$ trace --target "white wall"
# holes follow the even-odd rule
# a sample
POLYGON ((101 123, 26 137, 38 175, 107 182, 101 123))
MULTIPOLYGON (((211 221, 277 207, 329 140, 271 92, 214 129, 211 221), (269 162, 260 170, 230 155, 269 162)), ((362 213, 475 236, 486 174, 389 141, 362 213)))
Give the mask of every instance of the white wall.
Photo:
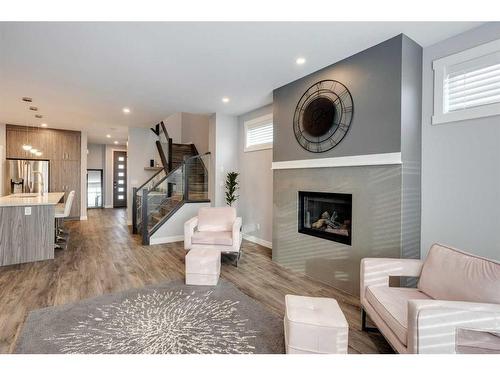
POLYGON ((105 165, 105 155, 106 145, 102 144, 88 144, 87 149, 88 149, 87 160, 87 169, 103 169, 104 171, 105 165))
POLYGON ((82 220, 87 220, 87 132, 82 130, 81 135, 81 166, 80 164, 81 172, 81 183, 80 181, 81 187, 80 192, 81 196, 80 209, 81 207, 80 218, 82 220))
POLYGON ((131 205, 132 199, 132 187, 138 187, 151 177, 155 172, 143 169, 148 166, 151 159, 159 160, 159 157, 156 145, 157 136, 148 128, 129 128, 128 135, 128 204, 128 219, 131 224, 132 217, 131 205))
MULTIPOLYGON (((226 205, 225 200, 225 191, 224 184, 227 173, 231 171, 238 171, 238 122, 236 117, 215 113, 215 124, 215 133, 210 135, 215 137, 215 155, 213 167, 214 182, 213 186, 214 190, 213 195, 213 205, 217 207, 226 205)), ((238 207, 238 203, 234 206, 238 207)))
POLYGON ((245 235, 255 237, 252 239, 268 246, 272 243, 272 220, 273 198, 273 174, 271 169, 272 161, 272 149, 268 149, 249 152, 244 152, 245 137, 244 126, 244 122, 261 116, 274 113, 272 105, 268 105, 245 114, 238 117, 238 133, 239 131, 238 153, 240 177, 240 185, 238 210, 243 222, 242 231, 245 235))
POLYGON ((182 114, 183 113, 179 112, 171 115, 164 120, 164 123, 166 128, 169 135, 172 139, 174 143, 181 143, 182 141, 182 114))
POLYGON ((6 159, 6 127, 4 123, 0 123, 0 196, 4 196, 4 178, 6 159))
POLYGON ((500 260, 500 116, 496 116, 437 125, 431 125, 431 118, 433 110, 433 80, 432 61, 439 58, 500 38, 500 23, 490 23, 423 49, 422 159, 422 216, 421 253, 424 258, 431 244, 435 242, 442 242, 485 257, 500 260))
POLYGON ((203 115, 187 113, 182 113, 182 143, 190 143, 194 144, 199 154, 203 154, 207 152, 209 148, 209 118, 207 115, 203 115))

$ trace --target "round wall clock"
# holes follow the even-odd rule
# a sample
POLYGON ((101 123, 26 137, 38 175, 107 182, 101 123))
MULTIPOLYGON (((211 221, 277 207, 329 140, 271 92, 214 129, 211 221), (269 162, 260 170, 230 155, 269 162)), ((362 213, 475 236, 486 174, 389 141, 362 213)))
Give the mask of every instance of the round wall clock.
POLYGON ((340 82, 333 80, 322 80, 309 87, 307 91, 301 97, 296 107, 293 120, 294 134, 299 144, 305 149, 311 152, 318 153, 325 152, 333 148, 340 143, 348 131, 351 124, 353 113, 353 104, 352 97, 348 89, 340 82))

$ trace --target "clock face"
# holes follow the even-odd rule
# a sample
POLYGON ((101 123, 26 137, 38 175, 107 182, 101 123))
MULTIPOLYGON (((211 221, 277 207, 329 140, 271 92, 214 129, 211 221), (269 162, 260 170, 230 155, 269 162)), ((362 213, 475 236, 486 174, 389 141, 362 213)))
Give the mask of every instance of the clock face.
POLYGON ((353 104, 352 97, 348 89, 340 82, 333 80, 322 80, 309 87, 307 91, 301 97, 296 107, 293 121, 294 133, 297 140, 302 147, 308 151, 318 153, 330 150, 340 143, 348 131, 351 124, 353 112, 353 104))

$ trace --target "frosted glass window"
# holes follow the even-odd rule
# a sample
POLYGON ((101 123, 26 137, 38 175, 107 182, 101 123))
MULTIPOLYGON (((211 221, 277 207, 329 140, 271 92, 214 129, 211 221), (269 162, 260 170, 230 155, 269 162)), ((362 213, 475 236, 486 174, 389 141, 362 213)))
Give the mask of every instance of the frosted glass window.
POLYGON ((122 156, 118 158, 118 161, 122 162, 126 159, 122 156))
POLYGON ((118 179, 118 184, 121 185, 125 184, 124 183, 124 180, 120 179, 119 181, 118 179))
POLYGON ((118 164, 118 169, 124 169, 124 164, 118 164))
POLYGON ((118 177, 124 177, 124 172, 118 172, 118 177))
POLYGON ((124 199, 124 195, 118 195, 118 200, 123 200, 124 199))
POLYGON ((119 187, 118 190, 118 192, 124 192, 124 188, 123 187, 119 187))

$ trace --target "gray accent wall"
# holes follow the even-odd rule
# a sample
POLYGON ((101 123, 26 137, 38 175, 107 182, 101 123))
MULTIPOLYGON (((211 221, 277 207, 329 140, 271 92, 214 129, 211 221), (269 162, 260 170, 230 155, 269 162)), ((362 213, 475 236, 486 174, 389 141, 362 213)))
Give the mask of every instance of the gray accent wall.
POLYGON ((399 152, 401 145, 400 133, 401 113, 401 90, 402 44, 403 36, 400 35, 386 41, 275 90, 273 94, 275 131, 274 138, 273 161, 282 161, 395 152, 399 152), (312 153, 305 150, 296 142, 293 130, 293 118, 296 105, 305 91, 313 84, 323 79, 334 79, 344 84, 351 93, 354 105, 354 114, 349 132, 338 146, 328 152, 320 153, 312 153))
POLYGON ((273 260, 286 267, 355 295, 359 295, 359 274, 360 260, 365 257, 390 257, 419 258, 420 252, 421 88, 422 60, 422 48, 406 36, 400 35, 386 41, 274 91, 273 115, 274 119, 274 138, 273 161, 283 161, 400 152, 402 160, 402 165, 273 170, 273 260), (345 84, 353 95, 354 113, 351 128, 341 143, 335 149, 319 154, 311 153, 301 148, 293 133, 293 116, 296 104, 305 90, 314 83, 323 79, 335 79, 345 84), (298 194, 299 190, 353 194, 352 238, 351 246, 298 233, 298 194))
POLYGON ((500 260, 500 115, 436 125, 431 125, 431 117, 433 113, 433 78, 432 61, 439 58, 500 38, 500 22, 486 24, 423 49, 423 95, 422 118, 422 216, 421 251, 424 258, 433 242, 441 242, 484 257, 500 260))
POLYGON ((360 260, 365 257, 400 257, 401 241, 401 166, 377 166, 373 167, 313 168, 297 170, 274 170, 273 260, 286 267, 343 290, 354 295, 359 295, 359 276, 360 260), (297 192, 301 190, 352 194, 352 242, 351 246, 299 233, 297 232, 298 222, 297 192))

